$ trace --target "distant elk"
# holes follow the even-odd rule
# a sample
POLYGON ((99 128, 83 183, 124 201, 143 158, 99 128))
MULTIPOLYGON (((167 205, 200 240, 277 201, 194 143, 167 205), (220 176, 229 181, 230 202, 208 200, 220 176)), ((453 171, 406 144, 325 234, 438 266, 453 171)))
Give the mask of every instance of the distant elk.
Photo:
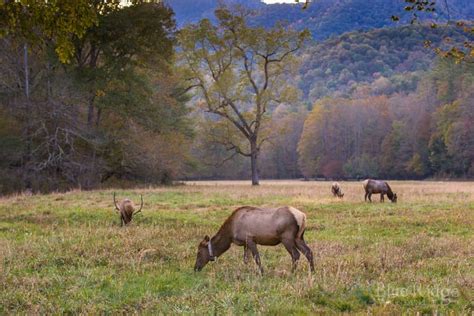
POLYGON ((335 182, 332 184, 331 191, 334 197, 336 197, 343 198, 344 194, 343 192, 342 194, 342 190, 338 182, 335 182))
POLYGON ((397 201, 397 196, 391 189, 387 182, 379 180, 376 180, 368 179, 364 181, 363 180, 363 184, 365 192, 365 201, 367 201, 367 197, 371 203, 372 202, 371 197, 372 194, 381 194, 380 201, 384 203, 384 195, 386 194, 388 198, 393 202, 391 203, 396 203, 397 201))
POLYGON ((205 236, 198 246, 198 250, 194 270, 199 272, 209 261, 213 261, 229 249, 232 243, 244 247, 244 263, 248 263, 250 253, 252 254, 261 274, 264 274, 256 244, 274 246, 282 243, 291 256, 292 260, 292 272, 296 269, 297 262, 300 256, 299 250, 305 255, 309 263, 311 271, 314 272, 313 253, 304 240, 304 236, 306 221, 306 215, 302 212, 292 207, 282 207, 274 209, 265 209, 249 206, 245 206, 237 209, 228 217, 214 237, 205 236))
POLYGON ((119 212, 121 221, 121 226, 128 225, 132 220, 133 216, 140 212, 141 212, 143 205, 143 197, 141 194, 141 203, 140 208, 137 212, 135 209, 135 206, 133 202, 129 199, 127 198, 123 200, 118 204, 117 203, 115 197, 115 191, 113 194, 113 199, 116 210, 117 211, 119 212))

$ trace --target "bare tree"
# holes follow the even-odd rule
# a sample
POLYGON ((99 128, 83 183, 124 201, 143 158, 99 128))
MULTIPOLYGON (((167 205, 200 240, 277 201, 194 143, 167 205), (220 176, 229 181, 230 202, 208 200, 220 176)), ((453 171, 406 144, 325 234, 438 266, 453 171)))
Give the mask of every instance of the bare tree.
POLYGON ((180 41, 182 48, 181 59, 187 78, 191 83, 190 88, 197 88, 203 100, 203 108, 218 117, 216 126, 220 131, 215 133, 215 141, 220 143, 235 155, 242 155, 251 159, 252 185, 259 185, 258 168, 258 157, 262 145, 267 139, 263 134, 265 122, 269 115, 269 106, 287 101, 294 96, 294 88, 284 79, 294 65, 294 54, 304 43, 309 36, 307 31, 299 32, 287 30, 280 24, 270 30, 248 27, 245 20, 246 13, 233 14, 226 8, 221 8, 215 11, 219 24, 214 26, 207 20, 203 20, 198 24, 187 27, 180 33, 180 41))

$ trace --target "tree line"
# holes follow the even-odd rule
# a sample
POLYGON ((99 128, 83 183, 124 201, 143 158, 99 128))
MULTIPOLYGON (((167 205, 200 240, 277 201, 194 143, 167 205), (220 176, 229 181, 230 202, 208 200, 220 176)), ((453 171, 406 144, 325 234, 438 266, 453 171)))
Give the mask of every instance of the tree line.
MULTIPOLYGON (((356 39, 362 35, 346 35, 316 45, 309 42, 309 32, 290 29, 279 23, 269 28, 249 26, 250 11, 219 8, 216 12, 217 24, 205 19, 177 31, 172 9, 158 1, 134 1, 130 6, 122 6, 120 1, 78 1, 74 3, 59 1, 5 1, 0 8, 0 145, 0 192, 61 190, 79 187, 85 189, 128 183, 168 184, 177 179, 251 179, 257 185, 260 178, 293 178, 304 177, 349 178, 366 177, 421 178, 434 176, 457 177, 473 177, 472 101, 473 73, 472 64, 439 59, 435 68, 423 61, 423 68, 410 68, 410 61, 420 59, 419 44, 405 47, 389 49, 391 33, 382 31, 367 36, 365 42, 356 39), (375 57, 383 62, 376 70, 369 67, 375 57), (366 47, 378 42, 380 51, 374 54, 366 47), (372 57, 357 57, 358 50, 363 50, 372 57), (393 53, 404 57, 395 62, 393 53), (389 69, 396 66, 397 74, 389 69)), ((404 28, 405 40, 413 40, 409 26, 404 28)))
MULTIPOLYGON (((472 178, 474 174, 474 132, 472 123, 474 116, 474 67, 468 64, 458 64, 450 60, 439 60, 433 70, 424 75, 414 91, 388 94, 377 85, 361 85, 357 94, 349 98, 328 96, 317 100, 309 111, 303 103, 298 107, 280 105, 272 117, 271 126, 275 129, 270 142, 262 150, 260 168, 261 175, 267 178, 286 179, 295 177, 337 179, 385 178, 398 179, 453 178, 472 178)), ((248 166, 245 160, 237 159, 222 166, 207 166, 203 171, 197 172, 197 177, 204 178, 208 175, 212 178, 248 178, 248 166)), ((199 155, 211 157, 216 161, 224 157, 220 148, 195 145, 202 151, 199 155)), ((386 88, 390 90, 388 82, 386 88)))
POLYGON ((305 177, 320 176, 332 178, 368 178, 422 179, 428 177, 470 177, 474 175, 473 128, 471 122, 474 116, 473 94, 472 92, 474 73, 471 65, 461 65, 448 61, 441 61, 420 83, 416 91, 408 94, 398 93, 388 96, 369 89, 357 98, 326 98, 317 102, 305 122, 305 126, 298 145, 299 165, 305 177))
MULTIPOLYGON (((432 51, 423 46, 423 38, 429 38, 431 42, 442 46, 447 35, 450 39, 449 44, 463 43, 466 39, 464 31, 451 27, 404 26, 399 28, 349 33, 303 49, 298 56, 300 65, 299 72, 288 77, 301 88, 291 100, 273 106, 267 116, 266 144, 260 150, 259 174, 266 178, 322 177, 327 178, 363 178, 367 177, 409 179, 422 179, 428 177, 472 177, 473 145, 469 121, 474 110, 471 100, 473 69, 471 63, 448 58, 437 57, 432 51)), ((205 179, 246 179, 250 176, 248 160, 228 155, 225 147, 219 146, 211 135, 221 130, 209 124, 209 116, 196 116, 203 122, 193 147, 194 156, 205 163, 189 174, 192 178, 205 179)), ((237 135, 227 128, 227 137, 237 135)))
POLYGON ((122 7, 120 1, 99 1, 46 1, 5 2, 0 8, 2 34, 0 48, 0 141, 2 148, 0 163, 0 191, 4 192, 21 190, 46 191, 76 187, 93 188, 110 181, 144 181, 152 183, 169 183, 185 165, 185 158, 192 136, 192 128, 188 121, 187 98, 173 68, 176 39, 173 12, 167 7, 159 3, 136 1, 131 6, 122 7))

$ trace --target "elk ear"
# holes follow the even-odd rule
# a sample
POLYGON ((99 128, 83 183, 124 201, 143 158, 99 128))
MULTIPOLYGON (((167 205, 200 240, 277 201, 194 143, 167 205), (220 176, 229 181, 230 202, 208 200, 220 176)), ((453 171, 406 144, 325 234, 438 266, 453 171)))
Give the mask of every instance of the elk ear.
POLYGON ((205 235, 204 240, 205 242, 209 242, 210 238, 208 235, 205 235))

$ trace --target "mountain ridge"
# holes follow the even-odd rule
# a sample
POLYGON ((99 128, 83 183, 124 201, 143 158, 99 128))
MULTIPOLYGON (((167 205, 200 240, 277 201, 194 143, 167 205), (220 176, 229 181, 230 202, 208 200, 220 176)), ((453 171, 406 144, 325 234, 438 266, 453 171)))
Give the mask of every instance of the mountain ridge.
MULTIPOLYGON (((409 24, 413 16, 411 12, 404 11, 404 1, 396 0, 314 0, 304 11, 301 4, 266 4, 259 0, 193 0, 192 4, 187 0, 164 0, 174 10, 178 26, 182 27, 187 24, 196 22, 205 17, 215 22, 214 11, 220 3, 229 6, 240 5, 255 11, 248 21, 252 25, 270 27, 276 23, 285 21, 288 26, 297 29, 309 28, 315 40, 324 40, 330 37, 353 31, 366 31, 386 27, 394 27, 409 24), (400 16, 400 21, 396 23, 391 20, 392 15, 400 16)), ((448 0, 448 9, 440 2, 437 7, 437 11, 433 14, 427 13, 417 13, 420 21, 429 21, 433 20, 438 22, 450 20, 474 20, 474 1, 468 0, 448 0)))

